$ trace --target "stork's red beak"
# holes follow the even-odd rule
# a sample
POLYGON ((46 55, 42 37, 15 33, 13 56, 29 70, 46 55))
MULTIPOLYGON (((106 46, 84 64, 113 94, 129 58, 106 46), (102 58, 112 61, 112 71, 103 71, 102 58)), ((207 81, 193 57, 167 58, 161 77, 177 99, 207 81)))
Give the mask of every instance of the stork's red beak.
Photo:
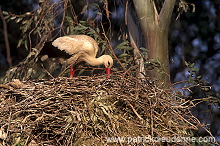
POLYGON ((110 68, 106 68, 106 74, 109 75, 105 77, 110 78, 110 68))

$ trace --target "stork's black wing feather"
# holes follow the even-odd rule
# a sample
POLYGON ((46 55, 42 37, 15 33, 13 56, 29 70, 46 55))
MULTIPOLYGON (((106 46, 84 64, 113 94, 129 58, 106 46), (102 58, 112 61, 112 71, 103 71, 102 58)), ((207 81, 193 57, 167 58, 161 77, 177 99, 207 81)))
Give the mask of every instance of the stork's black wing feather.
POLYGON ((71 57, 71 55, 70 55, 64 51, 60 50, 56 47, 55 48, 52 44, 52 42, 46 42, 42 49, 41 50, 39 54, 40 56, 47 55, 48 55, 49 58, 60 58, 67 59, 71 57))

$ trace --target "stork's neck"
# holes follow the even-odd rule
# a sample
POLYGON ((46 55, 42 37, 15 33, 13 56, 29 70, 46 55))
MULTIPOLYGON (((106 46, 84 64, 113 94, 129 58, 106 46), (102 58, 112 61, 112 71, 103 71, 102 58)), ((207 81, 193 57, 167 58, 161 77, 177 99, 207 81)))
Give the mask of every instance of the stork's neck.
POLYGON ((83 60, 87 63, 93 66, 96 66, 104 64, 104 56, 100 56, 99 58, 95 58, 90 56, 86 54, 84 58, 83 56, 83 60))

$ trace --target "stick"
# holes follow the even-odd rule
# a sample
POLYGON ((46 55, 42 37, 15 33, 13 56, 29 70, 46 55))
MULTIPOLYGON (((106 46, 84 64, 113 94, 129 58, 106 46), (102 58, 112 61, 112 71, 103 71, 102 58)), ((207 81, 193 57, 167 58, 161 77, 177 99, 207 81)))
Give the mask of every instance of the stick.
POLYGON ((12 62, 10 50, 10 47, 8 38, 7 25, 6 21, 5 21, 1 7, 0 5, 0 16, 2 20, 3 24, 4 36, 5 44, 7 56, 7 59, 9 67, 13 66, 12 65, 12 62))

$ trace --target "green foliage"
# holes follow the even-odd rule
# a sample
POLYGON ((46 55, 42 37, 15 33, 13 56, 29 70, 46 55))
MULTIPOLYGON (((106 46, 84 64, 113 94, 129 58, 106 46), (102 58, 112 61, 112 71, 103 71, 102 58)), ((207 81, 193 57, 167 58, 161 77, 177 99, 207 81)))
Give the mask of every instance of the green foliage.
POLYGON ((207 93, 209 98, 203 100, 208 102, 212 105, 218 105, 219 110, 220 108, 220 94, 218 93, 214 93, 214 94, 210 92, 207 93))
POLYGON ((161 62, 157 59, 149 59, 151 60, 146 62, 147 68, 149 70, 157 69, 155 70, 158 72, 162 72, 162 66, 161 62))
POLYGON ((19 46, 24 45, 27 50, 28 48, 28 33, 26 32, 30 31, 31 27, 32 21, 31 21, 28 19, 32 16, 31 12, 28 12, 22 15, 18 15, 12 14, 9 12, 3 11, 3 13, 5 16, 4 18, 8 21, 6 22, 13 21, 16 23, 21 23, 20 29, 22 32, 21 37, 22 37, 18 42, 18 43, 17 47, 21 47, 19 46))
POLYGON ((6 82, 12 80, 10 79, 15 79, 26 80, 30 78, 33 78, 36 73, 37 73, 35 65, 36 61, 37 63, 38 57, 37 59, 38 51, 36 48, 32 48, 32 52, 30 52, 28 56, 24 59, 25 60, 21 62, 17 65, 7 71, 5 76, 1 80, 1 82, 6 82))
MULTIPOLYGON (((5 19, 8 21, 12 21, 12 20, 17 23, 20 23, 21 37, 18 43, 17 47, 21 47, 23 45, 26 47, 24 48, 31 50, 32 48, 32 42, 31 38, 34 37, 38 37, 42 39, 46 39, 45 35, 46 37, 50 36, 50 34, 54 29, 54 16, 52 9, 57 6, 55 5, 51 9, 51 5, 47 2, 46 2, 36 11, 30 12, 24 13, 26 14, 18 15, 12 14, 9 12, 4 11, 5 19)), ((40 39, 38 43, 37 39, 35 43, 34 41, 34 44, 39 43, 41 41, 40 39)))
POLYGON ((122 51, 122 52, 119 56, 119 58, 123 60, 125 62, 129 64, 129 62, 130 64, 132 60, 133 62, 133 56, 129 55, 132 54, 129 52, 133 50, 133 49, 130 45, 129 47, 129 42, 127 41, 125 41, 121 43, 116 47, 117 49, 122 51))
POLYGON ((207 93, 205 94, 209 94, 211 88, 210 86, 206 86, 206 82, 200 78, 203 77, 199 75, 198 77, 197 74, 198 70, 195 66, 195 63, 190 63, 185 61, 185 65, 187 66, 188 72, 189 73, 187 81, 189 87, 197 87, 201 90, 205 92, 207 93))
POLYGON ((74 28, 74 21, 70 16, 66 16, 65 18, 66 22, 65 20, 66 24, 66 32, 67 34, 71 34, 73 32, 71 32, 74 28))
POLYGON ((121 43, 117 46, 118 51, 119 50, 125 49, 123 50, 125 51, 133 50, 133 49, 130 45, 129 47, 129 42, 127 41, 125 41, 121 43))
MULTIPOLYGON (((136 64, 135 61, 134 56, 130 54, 133 54, 134 48, 131 47, 129 42, 127 41, 122 41, 116 48, 121 51, 123 52, 118 56, 119 58, 122 62, 125 67, 128 68, 132 67, 131 71, 132 70, 137 70, 138 68, 139 67, 134 65, 136 64)), ((160 62, 159 59, 152 59, 148 60, 148 50, 146 48, 142 47, 138 49, 144 53, 139 52, 140 54, 136 57, 136 61, 138 59, 144 58, 142 59, 147 60, 149 61, 145 61, 144 64, 146 71, 149 70, 154 70, 159 73, 165 73, 163 66, 163 63, 160 62)))
POLYGON ((213 92, 212 87, 213 86, 207 86, 207 82, 201 79, 201 75, 197 76, 198 69, 196 68, 195 67, 195 63, 190 63, 185 61, 185 65, 187 66, 188 72, 189 73, 187 83, 188 83, 188 87, 187 87, 190 92, 192 92, 192 88, 194 88, 193 92, 198 91, 199 91, 196 96, 202 96, 204 102, 205 101, 209 103, 207 104, 214 105, 219 105, 220 101, 220 94, 218 93, 213 92))
POLYGON ((195 63, 190 63, 185 61, 185 64, 187 67, 189 75, 188 78, 188 83, 197 84, 197 82, 195 82, 201 78, 201 76, 196 76, 196 74, 198 71, 197 67, 196 69, 195 67, 195 63))
POLYGON ((149 57, 148 54, 148 50, 146 48, 142 47, 140 48, 139 49, 143 52, 144 58, 148 58, 149 57))
POLYGON ((195 12, 195 4, 191 3, 188 3, 184 0, 180 0, 179 4, 178 11, 179 12, 177 17, 176 20, 179 18, 183 11, 184 12, 188 12, 190 9, 189 5, 190 6, 192 6, 192 12, 195 12))
POLYGON ((132 72, 132 69, 134 72, 137 68, 137 66, 134 66, 135 62, 134 61, 134 56, 130 54, 133 54, 133 50, 134 50, 130 45, 130 43, 126 40, 122 42, 118 45, 117 45, 116 49, 120 51, 120 55, 119 53, 118 57, 120 60, 123 66, 124 67, 128 69, 130 68, 132 72))
POLYGON ((195 12, 195 4, 191 3, 188 3, 184 0, 180 0, 179 4, 178 11, 183 10, 185 12, 186 12, 191 8, 188 6, 192 6, 192 12, 195 12))

